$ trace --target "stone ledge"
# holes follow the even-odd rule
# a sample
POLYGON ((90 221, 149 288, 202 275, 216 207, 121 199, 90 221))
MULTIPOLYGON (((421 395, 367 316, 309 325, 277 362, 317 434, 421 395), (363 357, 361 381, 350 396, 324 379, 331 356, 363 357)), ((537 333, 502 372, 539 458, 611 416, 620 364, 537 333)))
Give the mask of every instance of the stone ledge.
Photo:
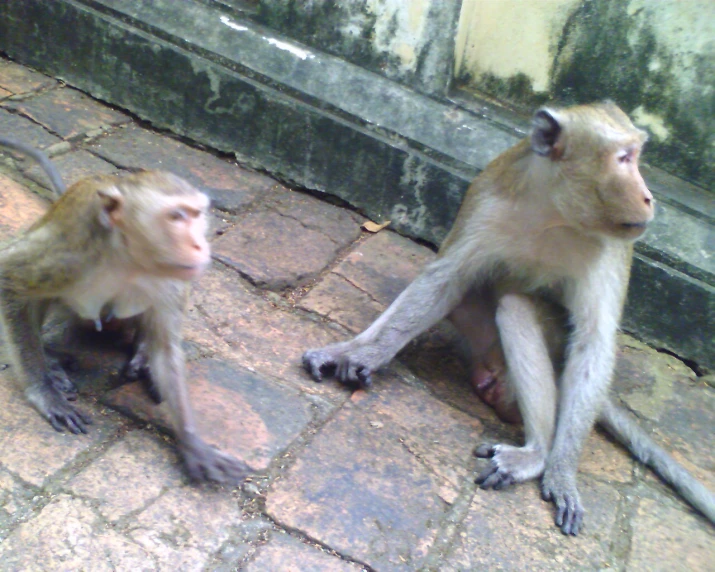
MULTIPOLYGON (((338 195, 376 220, 393 220, 393 229, 437 244, 446 234, 470 179, 495 156, 521 138, 520 125, 501 124, 497 115, 475 114, 448 103, 436 101, 340 59, 300 45, 217 7, 198 2, 115 0, 7 0, 0 5, 0 49, 17 60, 62 79, 96 97, 129 110, 152 123, 224 151, 307 188, 338 195)), ((707 253, 712 230, 711 196, 654 170, 648 172, 662 201, 664 216, 639 248, 625 320, 626 327, 655 345, 662 346, 699 363, 713 365, 712 342, 715 273, 707 253)))

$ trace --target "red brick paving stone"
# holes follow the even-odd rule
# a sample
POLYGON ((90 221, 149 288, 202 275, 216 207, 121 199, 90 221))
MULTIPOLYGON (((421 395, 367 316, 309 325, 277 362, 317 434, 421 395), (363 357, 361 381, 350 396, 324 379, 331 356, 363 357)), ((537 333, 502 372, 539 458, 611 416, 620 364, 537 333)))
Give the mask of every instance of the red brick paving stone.
POLYGON ((94 422, 90 427, 87 435, 74 435, 67 432, 59 433, 30 406, 23 394, 15 385, 8 374, 9 369, 0 373, 0 403, 5 404, 0 410, 0 465, 30 484, 41 486, 46 479, 76 460, 78 456, 105 441, 116 429, 117 425, 109 418, 104 416, 91 404, 80 399, 78 405, 83 411, 91 415, 94 422))
MULTIPOLYGON (((44 149, 54 144, 61 142, 61 139, 50 133, 41 126, 22 116, 10 113, 6 110, 0 109, 0 133, 10 136, 20 141, 37 148, 44 149)), ((8 149, 0 147, 0 153, 11 153, 8 149)), ((13 152, 13 156, 24 157, 22 154, 13 152)), ((28 165, 29 163, 33 160, 28 160, 28 165)))
POLYGON ((156 569, 145 549, 108 527, 92 508, 89 502, 62 494, 56 497, 33 518, 17 527, 0 546, 0 571, 35 570, 90 570, 94 572, 112 572, 116 570, 139 570, 156 569))
POLYGON ((335 280, 320 282, 300 303, 301 307, 326 315, 328 311, 332 318, 350 329, 357 324, 371 323, 367 318, 379 315, 378 307, 384 310, 419 274, 423 269, 435 256, 433 252, 411 240, 389 231, 382 231, 357 246, 333 271, 352 285, 356 292, 348 298, 348 302, 367 296, 374 301, 369 306, 347 304, 339 311, 339 300, 335 300, 335 280))
POLYGON ((576 539, 564 535, 554 524, 553 504, 542 501, 535 482, 518 485, 499 491, 486 491, 478 490, 456 537, 451 551, 440 570, 446 572, 469 570, 545 570, 600 570, 610 566, 612 535, 621 533, 615 529, 619 496, 612 486, 585 479, 580 475, 580 492, 587 511, 584 529, 576 539))
POLYGON ((15 110, 25 115, 64 139, 70 139, 97 129, 130 122, 131 118, 123 113, 112 109, 76 90, 69 88, 63 88, 45 92, 29 99, 20 101, 8 101, 3 106, 15 110))
MULTIPOLYGON (((234 528, 241 520, 241 512, 236 501, 231 495, 229 491, 207 487, 190 486, 170 490, 145 510, 131 520, 128 534, 134 543, 143 548, 159 570, 202 570, 208 562, 211 554, 218 550, 224 542, 232 536, 234 528)), ((131 568, 119 568, 127 571, 131 568)))
POLYGON ((6 60, 0 62, 0 87, 14 94, 23 94, 29 92, 34 91, 57 84, 55 80, 38 72, 32 70, 24 66, 6 60))
MULTIPOLYGON (((112 174, 118 171, 115 166, 107 162, 84 150, 74 152, 55 157, 52 159, 58 169, 63 180, 68 187, 72 184, 83 178, 94 175, 103 174, 112 174)), ((47 188, 50 188, 50 183, 43 169, 36 164, 24 172, 29 178, 47 188)))
MULTIPOLYGON (((311 420, 310 403, 295 390, 256 376, 230 362, 214 358, 188 363, 187 371, 192 403, 197 413, 199 432, 206 441, 245 461, 255 470, 265 470, 274 458, 284 450, 306 427, 311 420)), ((129 411, 133 414, 166 427, 170 426, 164 406, 157 407, 150 401, 139 384, 128 384, 108 394, 105 399, 110 406, 129 411)))
POLYGON ((149 502, 158 497, 165 489, 180 486, 183 481, 183 475, 175 451, 149 434, 133 430, 112 446, 80 473, 71 479, 64 488, 71 493, 96 502, 95 507, 108 521, 115 521, 146 506, 149 502))
POLYGON ((214 257, 237 270, 257 287, 278 290, 299 285, 318 274, 335 259, 339 251, 347 247, 359 237, 361 231, 354 214, 311 197, 288 191, 276 190, 270 194, 270 203, 267 208, 250 213, 239 220, 236 226, 214 241, 212 248, 214 257))
POLYGON ((358 289, 343 277, 335 272, 329 272, 319 284, 300 300, 298 306, 306 310, 315 312, 341 325, 356 334, 364 330, 384 311, 385 307, 370 297, 370 295, 358 289))
POLYGON ((215 207, 228 212, 237 212, 244 208, 275 186, 276 182, 268 176, 249 171, 204 151, 193 148, 170 137, 161 135, 141 128, 134 125, 130 125, 92 144, 89 149, 106 160, 118 166, 168 170, 186 179, 209 194, 215 207))
POLYGON ((15 236, 28 227, 41 217, 47 209, 49 202, 30 192, 18 183, 0 173, 0 240, 5 240, 15 236))
POLYGON ((676 507, 668 500, 661 497, 657 499, 646 498, 642 499, 632 521, 633 530, 630 555, 628 560, 627 569, 632 570, 665 571, 683 570, 691 572, 712 570, 715 545, 715 532, 712 526, 708 525, 703 517, 697 516, 687 509, 676 507))
POLYGON ((471 479, 472 450, 480 431, 480 423, 432 398, 424 392, 393 380, 379 391, 355 392, 350 403, 326 424, 297 459, 284 478, 276 482, 267 495, 267 512, 282 525, 297 529, 346 556, 381 570, 417 570, 435 539, 441 520, 467 478, 471 479))
POLYGON ((229 344, 231 356, 248 369, 292 384, 307 392, 317 394, 341 401, 347 398, 347 392, 333 383, 315 383, 301 366, 301 357, 306 348, 323 346, 336 340, 337 334, 324 325, 276 308, 251 292, 234 271, 215 265, 194 284, 191 298, 193 306, 197 308, 208 328, 229 344))
POLYGON ((274 533, 267 544, 260 547, 256 555, 242 570, 246 572, 263 572, 270 571, 293 572, 359 572, 363 568, 355 564, 340 559, 339 557, 323 551, 319 548, 304 543, 284 533, 274 533))

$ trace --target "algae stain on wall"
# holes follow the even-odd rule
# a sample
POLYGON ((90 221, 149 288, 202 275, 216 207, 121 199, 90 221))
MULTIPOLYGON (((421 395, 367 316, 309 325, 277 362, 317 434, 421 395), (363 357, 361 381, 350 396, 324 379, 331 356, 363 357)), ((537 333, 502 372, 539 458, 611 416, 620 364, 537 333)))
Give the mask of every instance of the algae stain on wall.
POLYGON ((646 149, 645 160, 708 188, 715 183, 715 2, 707 0, 542 0, 531 2, 520 0, 464 0, 456 39, 455 75, 457 87, 465 87, 526 110, 548 100, 564 103, 589 102, 611 98, 623 107, 636 122, 650 131, 652 139, 646 149))

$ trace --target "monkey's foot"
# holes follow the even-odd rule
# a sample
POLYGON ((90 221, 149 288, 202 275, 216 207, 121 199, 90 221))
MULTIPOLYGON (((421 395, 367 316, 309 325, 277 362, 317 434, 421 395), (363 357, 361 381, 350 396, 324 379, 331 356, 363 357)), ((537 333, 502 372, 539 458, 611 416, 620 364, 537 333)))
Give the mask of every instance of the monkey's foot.
POLYGON ((55 386, 49 374, 43 386, 26 391, 29 400, 51 424, 56 431, 62 432, 66 429, 75 434, 87 433, 87 426, 92 423, 91 418, 71 405, 63 394, 55 386))
POLYGON ((250 472, 250 468, 243 462, 215 448, 210 446, 198 437, 192 436, 179 445, 187 471, 191 479, 196 482, 207 481, 236 485, 240 483, 250 472))
POLYGON ((153 381, 149 364, 149 360, 147 355, 143 348, 139 348, 128 362, 126 363, 122 372, 122 378, 127 382, 131 382, 141 380, 145 390, 154 403, 158 405, 163 401, 162 397, 153 381))
MULTIPOLYGON (((48 367, 48 371, 47 376, 53 387, 62 393, 67 400, 74 401, 78 398, 78 390, 75 384, 69 378, 63 366, 67 362, 60 358, 47 356, 46 360, 48 367)), ((70 368, 77 367, 70 364, 70 368)))
POLYGON ((563 533, 569 535, 577 535, 582 528, 585 511, 581 503, 580 496, 577 489, 575 475, 551 466, 545 470, 541 485, 542 498, 547 501, 552 501, 556 506, 555 524, 560 527, 563 533))
POLYGON ((488 467, 474 480, 483 489, 492 489, 499 490, 517 482, 521 482, 539 477, 543 473, 546 459, 545 453, 539 447, 516 447, 504 444, 494 446, 483 444, 476 448, 475 453, 477 457, 490 459, 488 467))
POLYGON ((366 364, 368 362, 355 354, 359 352, 347 352, 347 344, 334 344, 320 349, 308 350, 303 355, 302 362, 304 367, 316 381, 322 381, 324 374, 333 375, 343 383, 355 384, 364 389, 372 385, 372 375, 374 368, 366 364))

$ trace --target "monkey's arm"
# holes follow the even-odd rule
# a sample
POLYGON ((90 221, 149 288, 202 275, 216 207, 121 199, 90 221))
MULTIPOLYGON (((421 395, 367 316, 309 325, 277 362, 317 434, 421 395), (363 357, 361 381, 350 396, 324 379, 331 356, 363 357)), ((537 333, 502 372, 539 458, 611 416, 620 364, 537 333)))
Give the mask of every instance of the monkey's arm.
POLYGON ((567 353, 566 362, 560 384, 560 399, 555 435, 542 481, 542 495, 545 500, 552 500, 557 507, 556 522, 565 534, 577 535, 581 527, 584 511, 577 488, 576 477, 579 459, 583 445, 605 401, 615 362, 616 334, 627 278, 627 267, 614 270, 613 266, 606 263, 567 287, 566 302, 573 324, 573 330, 567 353))
MULTIPOLYGON (((165 299, 156 304, 142 315, 140 326, 142 338, 145 342, 151 376, 162 400, 167 402, 180 450, 189 475, 194 481, 209 480, 237 484, 250 472, 249 466, 207 444, 198 434, 185 380, 185 362, 181 344, 182 317, 184 313, 184 294, 180 292, 170 293, 168 287, 164 289, 165 299)), ((186 290, 185 284, 180 284, 176 288, 186 290)))
POLYGON ((316 380, 321 381, 323 373, 335 368, 335 377, 344 382, 357 383, 364 387, 371 385, 371 374, 388 363, 409 341, 441 320, 456 306, 473 282, 461 273, 462 267, 456 263, 457 257, 445 256, 431 263, 369 328, 352 340, 306 351, 303 356, 303 364, 316 380))
POLYGON ((24 386, 28 399, 58 432, 67 428, 73 433, 86 433, 86 425, 91 423, 90 418, 69 404, 66 397, 58 388, 46 361, 40 337, 40 330, 43 320, 45 304, 41 301, 29 300, 5 288, 0 290, 0 316, 5 337, 8 356, 16 376, 24 386))

